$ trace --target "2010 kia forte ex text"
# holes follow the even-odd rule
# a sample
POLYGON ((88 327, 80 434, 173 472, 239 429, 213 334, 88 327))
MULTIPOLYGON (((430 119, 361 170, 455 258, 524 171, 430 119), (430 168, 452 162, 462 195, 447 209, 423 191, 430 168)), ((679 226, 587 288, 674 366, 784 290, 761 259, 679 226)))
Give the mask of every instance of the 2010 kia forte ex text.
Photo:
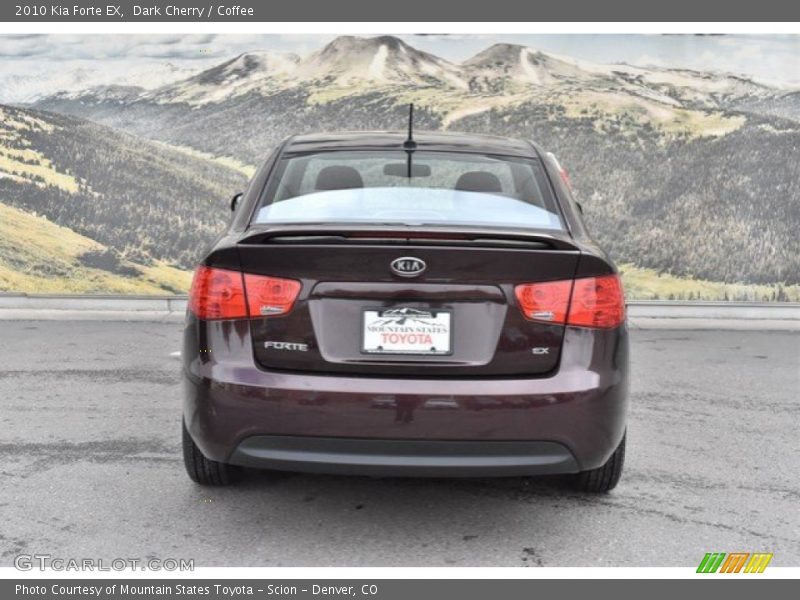
POLYGON ((401 132, 328 133, 287 138, 254 176, 246 192, 234 196, 232 222, 204 257, 194 276, 185 326, 183 445, 186 469, 193 480, 205 485, 227 485, 243 467, 306 472, 389 476, 529 476, 560 473, 586 492, 606 492, 618 484, 624 459, 628 379, 628 341, 623 293, 616 267, 589 236, 566 176, 554 156, 528 141, 454 133, 411 133, 401 132))

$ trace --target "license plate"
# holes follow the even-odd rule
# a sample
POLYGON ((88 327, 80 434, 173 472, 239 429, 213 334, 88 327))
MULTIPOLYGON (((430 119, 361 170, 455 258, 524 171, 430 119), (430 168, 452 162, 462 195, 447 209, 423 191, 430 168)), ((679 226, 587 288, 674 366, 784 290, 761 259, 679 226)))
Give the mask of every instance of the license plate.
POLYGON ((452 332, 451 327, 451 312, 439 310, 433 311, 410 308, 395 308, 379 310, 367 309, 363 311, 363 320, 362 353, 383 354, 444 355, 451 353, 452 332))

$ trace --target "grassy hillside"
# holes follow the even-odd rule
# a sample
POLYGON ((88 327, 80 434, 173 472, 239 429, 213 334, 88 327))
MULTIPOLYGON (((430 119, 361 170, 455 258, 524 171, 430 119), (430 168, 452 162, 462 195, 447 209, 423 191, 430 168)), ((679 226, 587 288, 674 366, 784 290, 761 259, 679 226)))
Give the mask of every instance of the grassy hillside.
POLYGON ((55 224, 43 217, 33 215, 0 203, 0 291, 11 291, 31 293, 81 293, 162 294, 186 293, 192 274, 155 260, 146 266, 129 260, 103 261, 103 257, 114 257, 113 252, 108 248, 67 228, 55 224))
POLYGON ((661 274, 652 269, 642 269, 629 264, 620 265, 626 298, 632 300, 731 301, 766 302, 800 302, 800 285, 726 283, 661 274))
POLYGON ((228 204, 230 196, 245 185, 247 176, 228 166, 78 118, 0 106, 0 201, 21 210, 46 216, 51 222, 68 228, 109 248, 118 258, 132 260, 144 266, 166 263, 185 269, 193 266, 200 252, 223 228, 230 215, 228 204))
POLYGON ((408 100, 418 102, 415 117, 417 129, 449 129, 532 138, 556 153, 569 171, 592 232, 616 260, 684 278, 747 284, 800 284, 800 163, 800 122, 762 114, 669 105, 621 91, 563 93, 556 90, 534 90, 498 97, 484 90, 459 94, 446 88, 401 86, 333 88, 322 85, 298 86, 265 94, 253 92, 205 105, 157 104, 141 98, 120 111, 107 104, 83 105, 60 103, 56 108, 87 111, 90 115, 176 145, 193 148, 214 156, 233 156, 243 164, 258 165, 278 140, 292 133, 341 129, 397 129, 406 122, 408 100))
POLYGON ((457 65, 417 50, 390 35, 367 39, 344 36, 303 58, 279 59, 268 53, 244 54, 189 78, 147 91, 106 87, 55 94, 36 103, 42 108, 95 120, 157 142, 151 143, 79 119, 5 108, 0 125, 0 195, 12 205, 40 213, 110 247, 126 259, 146 264, 153 258, 184 268, 191 266, 198 250, 223 225, 225 201, 280 140, 290 134, 335 130, 398 129, 406 125, 408 102, 415 102, 415 127, 419 130, 460 130, 532 139, 557 155, 568 170, 591 232, 616 261, 630 266, 626 275, 632 297, 794 299, 800 280, 800 96, 744 78, 716 73, 578 62, 512 44, 496 44, 457 65))
POLYGON ((749 114, 745 125, 722 136, 687 136, 667 140, 656 128, 635 127, 623 117, 606 123, 604 135, 596 135, 597 119, 591 114, 579 119, 567 119, 547 106, 530 105, 514 111, 492 111, 464 119, 463 128, 511 135, 525 129, 546 148, 557 148, 562 164, 566 165, 591 232, 617 261, 685 278, 735 283, 764 284, 800 284, 800 160, 800 122, 749 114))

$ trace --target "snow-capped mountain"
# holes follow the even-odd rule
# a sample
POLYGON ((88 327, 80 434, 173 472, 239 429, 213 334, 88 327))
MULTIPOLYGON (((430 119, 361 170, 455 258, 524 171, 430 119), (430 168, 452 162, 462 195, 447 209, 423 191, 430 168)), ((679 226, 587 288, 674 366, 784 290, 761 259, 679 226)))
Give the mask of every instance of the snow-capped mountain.
MULTIPOLYGON (((210 104, 222 104, 252 94, 266 97, 281 91, 307 90, 330 98, 333 89, 336 97, 359 94, 372 90, 427 90, 439 95, 427 96, 431 105, 445 105, 454 113, 447 122, 511 101, 518 102, 520 93, 528 97, 547 95, 548 101, 558 94, 570 97, 570 104, 598 104, 596 93, 604 94, 606 106, 629 106, 631 102, 656 104, 644 106, 645 111, 653 114, 668 108, 728 108, 743 102, 750 104, 785 92, 740 76, 656 67, 642 67, 623 64, 605 65, 558 55, 519 45, 503 43, 490 46, 469 59, 457 64, 419 50, 393 36, 365 37, 342 36, 304 58, 291 54, 259 51, 246 53, 185 78, 173 78, 167 83, 152 85, 164 75, 154 75, 154 79, 145 83, 140 77, 128 77, 125 88, 142 87, 139 100, 162 105, 182 104, 194 107, 210 104)), ((84 72, 81 77, 57 94, 92 106, 104 101, 109 86, 98 87, 84 72)))
POLYGON ((594 73, 581 68, 577 64, 529 47, 514 44, 500 43, 489 47, 463 63, 462 67, 472 75, 491 81, 500 78, 509 78, 520 83, 538 86, 550 86, 566 82, 598 83, 602 81, 608 82, 612 79, 609 74, 594 73))
POLYGON ((442 85, 462 89, 468 87, 459 67, 453 63, 414 48, 396 37, 384 36, 369 38, 342 36, 334 40, 320 50, 313 53, 300 63, 295 73, 295 81, 333 82, 342 86, 359 82, 371 82, 382 84, 442 85))
POLYGON ((275 89, 278 83, 295 70, 300 59, 297 55, 289 53, 263 52, 248 52, 197 74, 187 79, 156 88, 142 97, 160 103, 186 103, 194 105, 221 101, 229 97, 239 96, 254 90, 265 92, 275 89))
POLYGON ((221 102, 253 92, 260 95, 270 95, 278 90, 309 86, 332 85, 341 87, 376 86, 432 86, 466 90, 467 86, 460 67, 443 59, 415 49, 399 39, 391 36, 368 38, 342 36, 302 60, 298 55, 269 52, 249 52, 183 80, 159 87, 143 95, 143 99, 159 103, 185 103, 194 106, 221 102))
POLYGON ((142 135, 220 155, 232 155, 252 165, 278 137, 313 129, 398 127, 404 121, 405 103, 416 102, 420 127, 458 129, 503 111, 510 122, 534 111, 538 116, 524 122, 541 124, 543 116, 586 121, 594 131, 619 131, 632 138, 650 130, 670 139, 718 137, 737 130, 747 122, 746 112, 800 120, 800 109, 794 95, 736 75, 618 64, 602 65, 512 44, 494 44, 459 65, 418 50, 394 36, 365 37, 341 36, 306 57, 270 52, 247 52, 183 79, 145 90, 134 87, 95 86, 79 92, 57 93, 36 102, 35 107, 81 116, 142 135))

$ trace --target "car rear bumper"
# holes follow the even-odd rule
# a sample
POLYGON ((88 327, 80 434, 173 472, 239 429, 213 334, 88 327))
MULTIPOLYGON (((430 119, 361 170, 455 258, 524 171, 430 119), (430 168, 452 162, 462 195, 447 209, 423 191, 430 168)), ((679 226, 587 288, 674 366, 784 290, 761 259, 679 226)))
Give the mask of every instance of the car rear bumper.
POLYGON ((184 419, 190 435, 206 457, 222 462, 290 470, 362 474, 455 475, 513 475, 572 472, 599 467, 609 458, 624 434, 627 405, 627 332, 624 326, 613 330, 566 329, 560 367, 553 376, 534 378, 380 378, 267 371, 255 366, 247 322, 200 322, 188 319, 184 347, 184 419))
POLYGON ((472 477, 533 475, 578 472, 577 463, 569 450, 561 444, 550 442, 389 440, 256 435, 244 439, 235 449, 228 459, 229 464, 302 472, 361 475, 429 477, 472 477))

